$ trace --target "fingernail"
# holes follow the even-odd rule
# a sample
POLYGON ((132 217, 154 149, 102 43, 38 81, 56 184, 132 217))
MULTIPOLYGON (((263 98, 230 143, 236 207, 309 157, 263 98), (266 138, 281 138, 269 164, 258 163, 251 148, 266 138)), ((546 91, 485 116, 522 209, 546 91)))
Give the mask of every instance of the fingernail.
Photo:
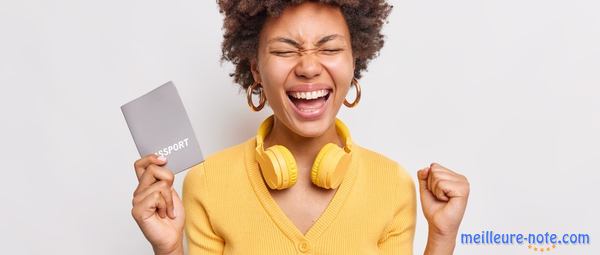
POLYGON ((157 158, 158 160, 163 162, 166 161, 166 157, 165 157, 161 155, 158 157, 157 158))

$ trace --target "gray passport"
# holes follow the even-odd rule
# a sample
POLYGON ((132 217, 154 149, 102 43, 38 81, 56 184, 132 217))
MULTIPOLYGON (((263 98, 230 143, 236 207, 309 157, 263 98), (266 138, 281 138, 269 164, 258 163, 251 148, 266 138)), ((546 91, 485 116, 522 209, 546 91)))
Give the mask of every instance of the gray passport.
POLYGON ((176 174, 202 162, 203 158, 200 147, 183 104, 174 84, 170 81, 122 106, 121 109, 126 121, 140 156, 142 156, 153 153, 157 155, 161 155, 167 157, 167 162, 166 167, 176 174))

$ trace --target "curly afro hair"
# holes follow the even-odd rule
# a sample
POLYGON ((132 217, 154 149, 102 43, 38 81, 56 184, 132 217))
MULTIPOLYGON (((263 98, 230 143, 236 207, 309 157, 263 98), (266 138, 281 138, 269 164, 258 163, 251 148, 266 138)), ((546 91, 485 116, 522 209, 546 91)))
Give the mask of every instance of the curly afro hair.
MULTIPOLYGON (((279 16, 286 7, 304 2, 303 0, 217 0, 220 9, 220 13, 224 15, 222 51, 221 61, 229 61, 235 65, 235 71, 229 75, 234 78, 234 81, 246 89, 254 82, 250 65, 252 60, 256 57, 258 48, 259 34, 268 16, 274 17, 279 16)), ((367 69, 368 62, 377 56, 384 43, 384 36, 380 33, 384 23, 387 23, 387 18, 393 6, 389 5, 385 0, 320 0, 315 2, 339 6, 349 28, 355 65, 354 78, 361 79, 361 72, 367 69)))

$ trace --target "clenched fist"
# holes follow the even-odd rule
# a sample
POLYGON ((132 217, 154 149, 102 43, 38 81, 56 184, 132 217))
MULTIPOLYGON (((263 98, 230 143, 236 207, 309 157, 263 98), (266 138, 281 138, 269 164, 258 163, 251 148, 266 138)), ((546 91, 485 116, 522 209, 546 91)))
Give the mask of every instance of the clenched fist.
POLYGON ((469 184, 466 177, 436 163, 432 163, 430 166, 422 169, 417 172, 419 183, 420 196, 423 213, 429 224, 429 235, 428 246, 426 250, 426 254, 451 254, 454 247, 455 239, 466 208, 470 189, 469 184), (439 251, 443 250, 445 252, 431 252, 434 251, 439 251))

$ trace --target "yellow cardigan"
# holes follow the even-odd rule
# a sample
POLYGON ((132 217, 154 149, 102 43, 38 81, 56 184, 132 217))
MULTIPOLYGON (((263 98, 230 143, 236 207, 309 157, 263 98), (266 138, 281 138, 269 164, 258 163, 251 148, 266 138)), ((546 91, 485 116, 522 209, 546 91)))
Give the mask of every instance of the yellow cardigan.
POLYGON ((184 180, 182 197, 186 215, 185 230, 190 255, 213 254, 359 254, 412 254, 416 215, 416 197, 414 181, 398 163, 382 155, 354 144, 352 161, 343 181, 326 209, 306 234, 302 234, 270 195, 254 156, 255 137, 207 157, 205 161, 189 170, 184 180))

